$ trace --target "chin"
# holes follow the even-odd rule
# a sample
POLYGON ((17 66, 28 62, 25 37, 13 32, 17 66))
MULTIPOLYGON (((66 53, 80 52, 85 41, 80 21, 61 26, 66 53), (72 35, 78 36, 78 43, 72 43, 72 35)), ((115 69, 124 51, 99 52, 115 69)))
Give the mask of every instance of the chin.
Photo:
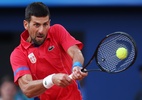
POLYGON ((43 41, 38 41, 34 42, 35 47, 36 46, 39 46, 43 44, 45 42, 43 41))

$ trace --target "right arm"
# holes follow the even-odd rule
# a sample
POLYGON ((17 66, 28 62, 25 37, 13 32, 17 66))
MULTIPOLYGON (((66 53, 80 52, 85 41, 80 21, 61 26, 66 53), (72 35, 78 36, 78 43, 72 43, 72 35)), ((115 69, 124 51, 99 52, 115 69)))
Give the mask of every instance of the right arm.
POLYGON ((30 98, 36 96, 37 96, 44 92, 46 89, 43 85, 42 82, 44 80, 34 80, 36 81, 33 80, 31 75, 29 74, 27 74, 23 76, 18 79, 18 82, 19 86, 24 94, 28 97, 30 98))
MULTIPOLYGON (((41 94, 47 90, 43 85, 43 80, 33 80, 31 75, 29 74, 27 74, 23 76, 18 79, 18 82, 19 86, 25 95, 30 98, 33 97, 39 96, 41 94)), ((68 76, 69 75, 60 73, 58 74, 54 74, 52 77, 52 81, 54 85, 59 85, 57 86, 65 87, 69 85, 72 81, 68 76)))
MULTIPOLYGON (((19 85, 20 88, 25 95, 30 98, 33 97, 39 96, 41 94, 47 90, 48 90, 48 88, 44 86, 46 85, 42 83, 44 83, 43 80, 47 79, 48 76, 47 76, 43 79, 37 80, 33 80, 29 67, 28 67, 26 58, 23 52, 20 51, 22 50, 16 49, 15 48, 14 53, 13 51, 10 57, 10 60, 14 74, 14 82, 19 85), (18 70, 20 69, 25 69, 23 70, 18 70)), ((51 76, 50 79, 53 83, 53 85, 57 85, 61 87, 64 87, 70 84, 73 81, 67 76, 69 75, 65 74, 60 73, 58 74, 54 74, 51 79, 51 76)), ((47 84, 51 83, 47 81, 47 84)))

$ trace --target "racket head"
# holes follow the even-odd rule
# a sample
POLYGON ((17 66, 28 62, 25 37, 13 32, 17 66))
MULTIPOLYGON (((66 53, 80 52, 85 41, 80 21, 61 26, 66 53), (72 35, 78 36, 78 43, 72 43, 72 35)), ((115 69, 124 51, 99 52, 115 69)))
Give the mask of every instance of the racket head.
POLYGON ((133 38, 128 34, 124 32, 115 32, 113 33, 112 33, 108 35, 103 39, 102 40, 99 44, 95 52, 94 57, 95 55, 95 60, 97 64, 101 70, 102 71, 110 73, 116 73, 121 72, 127 69, 134 64, 135 61, 137 56, 137 51, 136 44, 133 38), (116 50, 121 47, 123 47, 127 49, 128 53, 127 57, 124 59, 119 59, 116 55, 116 50))

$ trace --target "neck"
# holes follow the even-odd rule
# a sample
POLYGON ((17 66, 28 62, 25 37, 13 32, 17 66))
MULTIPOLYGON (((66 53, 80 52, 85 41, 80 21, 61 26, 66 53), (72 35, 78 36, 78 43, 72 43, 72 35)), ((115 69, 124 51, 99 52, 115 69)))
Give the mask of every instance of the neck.
POLYGON ((32 41, 30 37, 31 36, 29 36, 26 41, 32 43, 32 41))

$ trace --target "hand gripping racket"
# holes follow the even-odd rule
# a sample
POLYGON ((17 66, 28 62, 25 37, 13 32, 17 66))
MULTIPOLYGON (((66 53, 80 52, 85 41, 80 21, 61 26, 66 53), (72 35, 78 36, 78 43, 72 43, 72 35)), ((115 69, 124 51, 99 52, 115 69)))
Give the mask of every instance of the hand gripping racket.
POLYGON ((115 32, 108 35, 104 38, 101 41, 98 45, 96 49, 96 50, 93 55, 89 61, 83 68, 81 71, 83 72, 98 71, 106 72, 111 73, 116 73, 121 72, 127 69, 134 64, 135 61, 137 56, 137 51, 136 44, 133 38, 128 34, 124 32, 115 32), (95 58, 95 60, 99 68, 97 69, 91 69, 85 70, 88 66, 95 58), (120 48, 124 48, 121 50, 120 49, 118 53, 118 49, 120 48))

